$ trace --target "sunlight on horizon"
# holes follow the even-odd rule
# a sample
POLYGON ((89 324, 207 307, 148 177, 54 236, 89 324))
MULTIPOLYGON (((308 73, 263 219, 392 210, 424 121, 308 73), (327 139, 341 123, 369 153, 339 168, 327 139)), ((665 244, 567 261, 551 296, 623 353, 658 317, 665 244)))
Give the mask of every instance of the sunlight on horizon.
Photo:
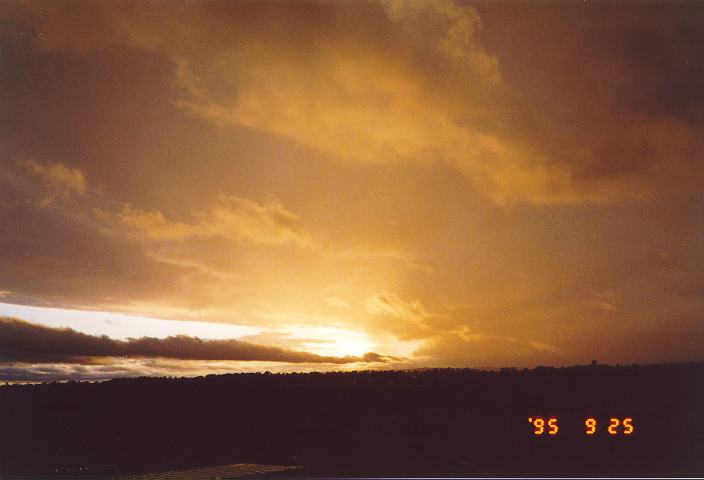
POLYGON ((144 337, 165 338, 170 336, 185 335, 196 337, 205 340, 235 339, 248 342, 279 346, 285 348, 288 342, 294 342, 295 349, 323 356, 339 357, 350 356, 361 356, 374 350, 375 344, 366 334, 337 327, 294 325, 283 328, 268 328, 200 321, 173 320, 113 312, 79 310, 29 306, 0 303, 0 315, 19 318, 34 323, 55 328, 69 328, 82 333, 98 336, 106 335, 111 338, 122 340, 144 337))

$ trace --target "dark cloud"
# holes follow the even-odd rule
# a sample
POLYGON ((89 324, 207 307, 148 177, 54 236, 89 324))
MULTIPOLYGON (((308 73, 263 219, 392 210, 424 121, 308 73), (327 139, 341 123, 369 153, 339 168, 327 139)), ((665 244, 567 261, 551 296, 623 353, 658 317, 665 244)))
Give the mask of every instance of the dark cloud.
POLYGON ((361 357, 350 356, 340 357, 321 356, 315 354, 233 340, 204 340, 188 336, 173 336, 162 339, 145 337, 124 341, 84 334, 70 329, 51 328, 8 317, 0 317, 0 362, 7 363, 17 362, 30 363, 69 363, 92 364, 102 358, 109 357, 165 358, 189 360, 265 361, 295 363, 320 363, 343 364, 358 362, 386 362, 389 358, 371 352, 361 357))
POLYGON ((516 133, 528 138, 544 152, 549 163, 570 172, 572 187, 586 197, 608 200, 644 195, 661 196, 678 189, 700 191, 703 171, 698 160, 704 150, 702 141, 704 97, 700 88, 704 73, 702 49, 704 34, 704 8, 700 2, 599 3, 519 2, 501 3, 481 2, 476 5, 484 24, 483 37, 489 50, 499 58, 506 82, 512 92, 511 108, 514 113, 510 121, 516 133))

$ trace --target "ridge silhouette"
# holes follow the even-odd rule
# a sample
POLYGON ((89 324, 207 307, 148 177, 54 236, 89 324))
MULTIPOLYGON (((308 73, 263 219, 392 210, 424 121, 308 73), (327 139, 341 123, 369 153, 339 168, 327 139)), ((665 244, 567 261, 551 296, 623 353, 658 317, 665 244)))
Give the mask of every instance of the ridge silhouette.
POLYGON ((85 472, 94 475, 120 475, 241 463, 303 465, 307 475, 580 475, 632 475, 701 476, 704 472, 704 362, 678 364, 616 367, 602 365, 489 371, 468 369, 438 369, 287 374, 249 373, 187 378, 139 378, 104 381, 0 386, 0 474, 19 473, 85 472), (559 434, 535 436, 528 417, 558 418, 559 434), (606 428, 610 417, 631 417, 636 428, 632 435, 608 435, 606 428), (584 421, 591 416, 600 423, 597 435, 585 436, 584 421))

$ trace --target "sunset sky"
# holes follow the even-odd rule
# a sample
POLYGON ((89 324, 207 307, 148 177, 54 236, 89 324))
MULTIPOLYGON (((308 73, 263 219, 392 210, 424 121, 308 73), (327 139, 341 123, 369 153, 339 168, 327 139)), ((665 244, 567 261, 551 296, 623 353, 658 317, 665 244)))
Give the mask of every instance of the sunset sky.
POLYGON ((0 380, 88 379, 130 375, 191 375, 232 371, 291 371, 448 366, 486 367, 648 362, 704 360, 704 5, 700 2, 305 2, 133 2, 2 2, 0 14, 0 380))

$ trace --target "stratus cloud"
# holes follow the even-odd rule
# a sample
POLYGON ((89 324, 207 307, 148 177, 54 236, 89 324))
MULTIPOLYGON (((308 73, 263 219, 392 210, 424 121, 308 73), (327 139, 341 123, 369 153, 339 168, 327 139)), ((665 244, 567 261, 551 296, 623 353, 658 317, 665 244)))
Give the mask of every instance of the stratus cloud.
POLYGON ((216 202, 206 211, 200 214, 195 222, 189 223, 168 219, 160 210, 145 211, 126 204, 120 211, 111 211, 97 208, 96 213, 99 218, 112 224, 123 227, 129 232, 150 240, 181 240, 194 237, 222 237, 243 243, 270 245, 295 244, 301 246, 309 244, 310 240, 304 231, 296 214, 285 208, 275 196, 267 194, 263 205, 251 199, 219 193, 216 202))
POLYGON ((30 323, 16 318, 0 317, 0 363, 69 363, 88 364, 101 363, 103 358, 121 358, 128 357, 151 358, 167 358, 187 360, 269 361, 291 363, 317 363, 344 364, 358 362, 384 362, 388 358, 371 352, 359 357, 354 356, 336 357, 319 355, 277 347, 256 344, 235 340, 204 340, 188 336, 171 336, 164 339, 145 337, 124 341, 84 334, 67 328, 53 328, 30 323))

